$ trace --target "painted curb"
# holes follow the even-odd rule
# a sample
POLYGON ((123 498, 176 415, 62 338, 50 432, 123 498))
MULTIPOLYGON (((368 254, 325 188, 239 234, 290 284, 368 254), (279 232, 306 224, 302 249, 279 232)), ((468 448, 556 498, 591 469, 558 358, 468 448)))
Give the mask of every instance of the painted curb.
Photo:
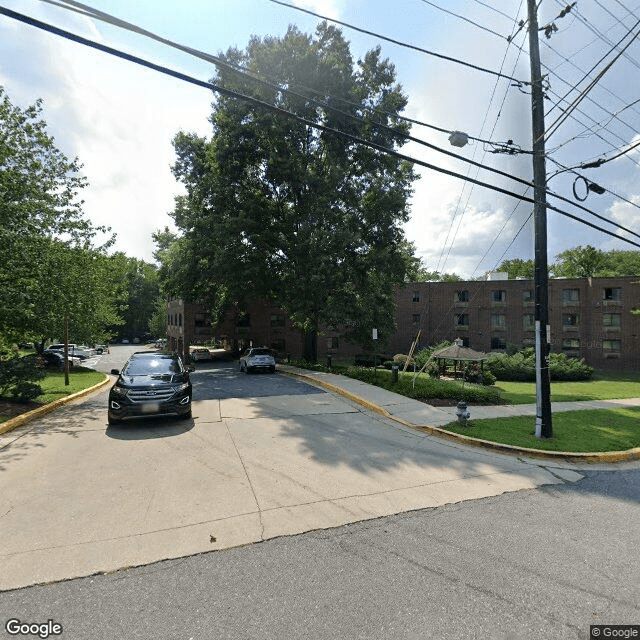
POLYGON ((101 382, 93 386, 57 400, 15 417, 1 424, 0 425, 0 435, 8 432, 27 423, 32 420, 51 412, 60 407, 74 400, 87 395, 111 383, 109 376, 105 374, 105 379, 101 382))
POLYGON ((343 396, 360 405, 365 407, 407 427, 460 443, 507 453, 532 457, 579 462, 602 463, 630 461, 640 459, 640 447, 623 451, 601 452, 561 452, 519 447, 485 440, 451 432, 441 428, 428 425, 418 425, 393 415, 383 408, 352 393, 327 382, 302 373, 280 370, 281 373, 310 382, 343 396))

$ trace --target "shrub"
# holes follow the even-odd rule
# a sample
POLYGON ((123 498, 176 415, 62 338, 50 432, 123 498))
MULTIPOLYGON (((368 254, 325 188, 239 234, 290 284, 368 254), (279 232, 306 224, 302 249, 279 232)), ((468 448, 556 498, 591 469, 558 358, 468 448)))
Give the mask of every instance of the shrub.
POLYGON ((475 404, 500 404, 500 396, 498 391, 484 386, 456 381, 446 381, 420 376, 415 379, 415 385, 411 373, 400 374, 398 383, 391 383, 390 371, 382 370, 377 371, 361 367, 349 367, 344 374, 367 383, 387 389, 408 397, 427 401, 432 398, 447 399, 458 401, 462 400, 475 404))
MULTIPOLYGON (((526 348, 511 356, 504 354, 497 354, 493 355, 485 361, 485 369, 495 376, 498 380, 513 381, 535 381, 535 352, 533 348, 526 348)), ((578 381, 590 379, 595 369, 584 362, 584 359, 568 358, 565 354, 551 353, 549 359, 550 380, 561 381, 578 381)))
POLYGON ((12 356, 0 360, 0 395, 10 397, 15 401, 22 402, 26 402, 34 399, 42 393, 42 389, 34 381, 42 379, 45 375, 42 363, 40 359, 34 356, 28 356, 24 357, 16 356, 12 356))

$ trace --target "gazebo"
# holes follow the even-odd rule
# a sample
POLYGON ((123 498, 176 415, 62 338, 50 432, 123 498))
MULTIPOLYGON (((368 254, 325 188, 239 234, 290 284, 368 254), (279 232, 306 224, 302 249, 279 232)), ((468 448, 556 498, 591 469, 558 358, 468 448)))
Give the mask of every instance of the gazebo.
MULTIPOLYGON (((446 360, 454 360, 454 377, 457 377, 458 369, 458 362, 480 362, 480 371, 483 372, 483 361, 490 356, 483 352, 479 352, 467 347, 462 346, 462 340, 457 340, 454 344, 450 346, 433 353, 432 358, 437 362, 438 367, 442 374, 446 374, 446 360)), ((464 365, 461 370, 464 372, 464 365)))

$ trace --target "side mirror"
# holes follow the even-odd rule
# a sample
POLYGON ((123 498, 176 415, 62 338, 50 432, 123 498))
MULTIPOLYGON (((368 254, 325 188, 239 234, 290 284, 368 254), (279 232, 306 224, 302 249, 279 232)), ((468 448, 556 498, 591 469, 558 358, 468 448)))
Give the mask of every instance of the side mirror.
POLYGON ((111 372, 112 375, 114 375, 118 376, 120 374, 119 370, 115 369, 112 369, 111 372))

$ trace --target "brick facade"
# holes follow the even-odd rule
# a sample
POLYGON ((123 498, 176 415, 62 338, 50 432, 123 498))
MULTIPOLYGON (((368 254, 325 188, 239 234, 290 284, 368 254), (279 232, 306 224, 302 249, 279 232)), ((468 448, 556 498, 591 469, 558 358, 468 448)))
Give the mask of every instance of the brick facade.
MULTIPOLYGON (((396 331, 382 350, 385 354, 407 353, 420 329, 419 348, 458 338, 467 346, 479 351, 503 351, 508 345, 525 346, 534 344, 534 293, 532 280, 491 280, 454 282, 410 283, 396 290, 396 331)), ((549 280, 549 316, 551 331, 551 350, 582 358, 597 369, 620 370, 636 370, 640 365, 640 316, 631 312, 640 306, 640 282, 634 277, 569 280, 555 279, 549 280)), ((303 350, 302 334, 280 310, 259 302, 249 305, 246 316, 239 318, 230 314, 212 330, 202 325, 203 309, 199 306, 172 299, 167 306, 171 323, 168 328, 169 347, 181 353, 190 345, 216 338, 228 348, 242 349, 250 345, 271 347, 282 356, 301 357, 303 350)), ((345 341, 338 331, 326 330, 318 338, 318 357, 322 359, 329 355, 348 360, 361 352, 361 348, 345 341)))

